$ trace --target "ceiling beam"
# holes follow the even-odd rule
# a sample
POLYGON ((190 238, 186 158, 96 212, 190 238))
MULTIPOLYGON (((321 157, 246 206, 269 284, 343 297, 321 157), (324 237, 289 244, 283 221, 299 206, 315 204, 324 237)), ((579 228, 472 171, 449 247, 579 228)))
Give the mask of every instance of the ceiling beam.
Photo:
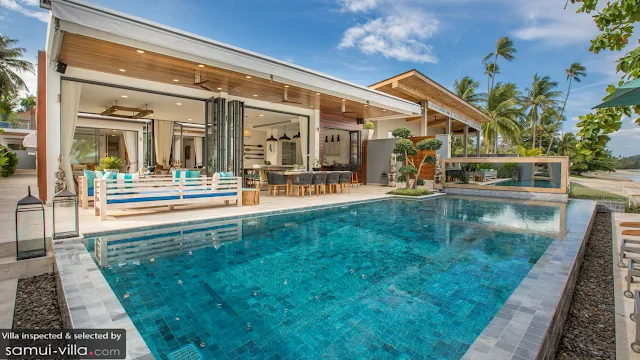
POLYGON ((429 98, 428 97, 427 95, 421 91, 412 87, 399 82, 400 81, 394 81, 392 84, 392 88, 401 92, 418 100, 415 101, 421 101, 429 98))

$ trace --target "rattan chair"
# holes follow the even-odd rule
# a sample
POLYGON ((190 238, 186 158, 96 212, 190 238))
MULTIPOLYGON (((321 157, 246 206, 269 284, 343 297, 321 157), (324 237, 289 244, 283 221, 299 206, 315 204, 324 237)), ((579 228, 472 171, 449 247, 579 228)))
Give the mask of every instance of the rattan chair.
POLYGON ((351 174, 353 174, 349 171, 343 171, 339 172, 339 183, 341 191, 344 195, 344 190, 347 186, 350 194, 351 184, 351 174))
POLYGON ((324 196, 325 194, 326 196, 326 189, 327 177, 328 173, 326 172, 314 172, 313 174, 312 185, 314 185, 316 194, 318 197, 320 188, 322 188, 324 196))
POLYGON ((330 195, 334 189, 336 194, 338 193, 338 185, 340 176, 340 172, 338 172, 333 171, 327 173, 326 185, 327 185, 329 189, 329 190, 330 195))
POLYGON ((286 175, 275 172, 269 172, 267 175, 268 191, 269 195, 273 190, 273 196, 276 197, 276 191, 279 195, 280 189, 284 189, 286 195, 287 185, 287 180, 286 175))
POLYGON ((297 174, 292 178, 292 185, 294 189, 298 191, 298 196, 302 195, 303 198, 305 193, 308 190, 310 197, 311 195, 311 186, 313 178, 313 173, 310 172, 297 174))

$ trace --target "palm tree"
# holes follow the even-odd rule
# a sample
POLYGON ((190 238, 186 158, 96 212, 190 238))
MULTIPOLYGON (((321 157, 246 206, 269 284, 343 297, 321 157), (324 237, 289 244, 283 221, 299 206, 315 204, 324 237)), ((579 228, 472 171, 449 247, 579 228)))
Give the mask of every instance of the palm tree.
POLYGON ((547 108, 552 107, 556 104, 557 100, 562 94, 561 92, 556 90, 558 83, 551 80, 552 79, 548 76, 541 77, 536 73, 533 78, 532 87, 526 89, 526 95, 524 99, 525 108, 529 109, 528 117, 532 124, 532 149, 536 147, 537 127, 540 116, 547 108))
POLYGON ((501 57, 508 61, 512 61, 516 59, 514 55, 517 51, 514 46, 513 41, 508 37, 503 37, 498 40, 496 44, 496 48, 494 52, 490 53, 483 59, 483 63, 488 64, 493 57, 494 68, 491 77, 491 84, 489 88, 489 92, 493 88, 497 66, 498 57, 501 57))
POLYGON ((487 75, 487 92, 488 94, 491 90, 491 86, 490 82, 491 80, 492 74, 500 74, 500 71, 498 66, 491 62, 487 62, 486 64, 485 62, 485 70, 484 74, 487 75))
POLYGON ((0 92, 4 94, 7 93, 15 94, 21 90, 28 90, 26 85, 17 72, 35 73, 33 66, 30 62, 21 59, 26 50, 23 48, 15 47, 18 41, 4 36, 0 36, 0 92))
POLYGON ((459 81, 455 79, 454 85, 455 93, 459 97, 472 105, 477 107, 479 103, 483 100, 483 94, 475 92, 479 86, 479 82, 475 81, 468 76, 466 76, 459 81))
POLYGON ((562 138, 558 141, 558 155, 565 156, 569 156, 575 148, 577 141, 576 135, 571 132, 568 132, 563 134, 562 138))
POLYGON ((508 140, 512 143, 516 143, 518 141, 521 129, 517 121, 522 115, 522 109, 519 105, 518 99, 520 94, 515 84, 511 83, 503 84, 499 81, 486 98, 486 105, 479 106, 479 109, 489 117, 490 121, 482 125, 482 134, 485 140, 485 148, 487 153, 493 152, 497 152, 497 145, 498 137, 508 140))
POLYGON ((579 63, 572 63, 569 68, 565 70, 567 74, 568 88, 562 108, 558 122, 556 130, 551 138, 547 151, 547 155, 550 152, 554 138, 558 128, 560 127, 560 120, 562 119, 571 89, 572 81, 579 83, 581 82, 582 78, 587 76, 586 72, 586 68, 579 63))

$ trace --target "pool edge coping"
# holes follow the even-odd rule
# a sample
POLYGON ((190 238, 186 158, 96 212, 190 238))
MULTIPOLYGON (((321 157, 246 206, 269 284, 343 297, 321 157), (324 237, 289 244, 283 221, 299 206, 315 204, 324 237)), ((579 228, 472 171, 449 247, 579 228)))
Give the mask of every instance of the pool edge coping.
MULTIPOLYGON (((596 213, 596 202, 591 200, 572 199, 589 205, 589 209, 583 211, 591 214, 585 227, 574 232, 568 231, 566 239, 554 239, 547 249, 478 337, 474 341, 461 359, 466 360, 510 359, 515 360, 532 359, 546 359, 554 356, 560 339, 586 247, 596 213)), ((580 224, 575 224, 570 227, 574 229, 580 224)))

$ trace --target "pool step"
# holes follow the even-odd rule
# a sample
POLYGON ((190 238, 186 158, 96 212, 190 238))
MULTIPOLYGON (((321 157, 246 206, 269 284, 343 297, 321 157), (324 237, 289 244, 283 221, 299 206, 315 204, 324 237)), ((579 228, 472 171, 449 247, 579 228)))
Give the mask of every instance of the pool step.
POLYGON ((17 261, 15 255, 0 257, 0 281, 10 279, 26 278, 41 275, 47 273, 53 273, 53 267, 54 263, 53 250, 46 251, 48 256, 17 261))

